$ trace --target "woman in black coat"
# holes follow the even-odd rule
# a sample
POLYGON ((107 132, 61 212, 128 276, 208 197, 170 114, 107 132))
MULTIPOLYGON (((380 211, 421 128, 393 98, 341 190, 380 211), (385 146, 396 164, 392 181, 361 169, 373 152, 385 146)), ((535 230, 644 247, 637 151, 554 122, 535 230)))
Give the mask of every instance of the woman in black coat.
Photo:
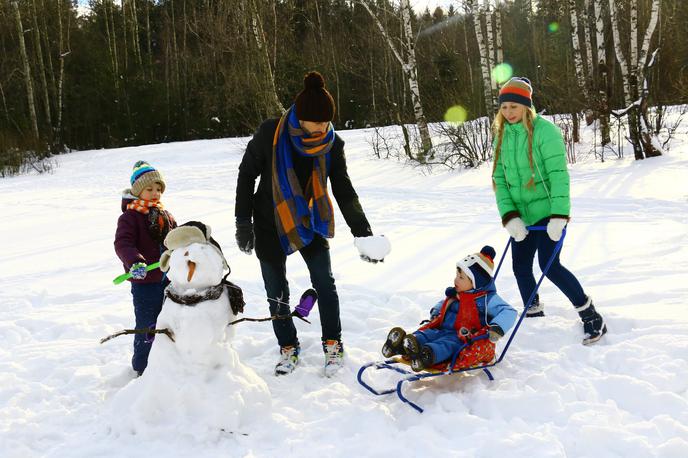
MULTIPOLYGON (((327 238, 334 236, 334 213, 327 189, 328 178, 334 196, 347 224, 350 228, 363 259, 376 263, 389 252, 389 243, 381 236, 374 236, 348 175, 343 140, 335 133, 331 123, 335 109, 334 100, 325 88, 322 75, 312 71, 304 78, 304 88, 298 95, 293 106, 279 119, 266 120, 259 128, 248 145, 239 169, 235 210, 237 243, 240 249, 250 255, 254 246, 258 257, 272 315, 289 315, 289 289, 286 274, 286 256, 298 251, 308 267, 312 283, 318 293, 326 376, 334 374, 343 365, 339 301, 332 272, 327 238), (254 194, 255 181, 260 175, 260 182, 254 194)), ((291 373, 298 363, 300 347, 294 322, 290 319, 272 320, 281 355, 275 369, 276 376, 291 373)))

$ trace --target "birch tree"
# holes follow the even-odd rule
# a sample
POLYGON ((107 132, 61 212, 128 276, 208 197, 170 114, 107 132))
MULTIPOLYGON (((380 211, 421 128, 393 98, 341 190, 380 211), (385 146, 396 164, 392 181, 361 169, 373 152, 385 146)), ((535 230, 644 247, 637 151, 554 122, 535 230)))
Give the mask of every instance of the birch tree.
MULTIPOLYGON (((485 0, 484 5, 484 13, 486 28, 487 67, 490 75, 491 75, 495 65, 496 50, 494 45, 495 41, 493 31, 492 16, 490 0, 485 0)), ((496 101, 493 99, 497 91, 497 84, 495 78, 490 78, 491 93, 492 99, 492 105, 496 107, 496 101)))
POLYGON ((24 69, 24 76, 27 98, 30 119, 33 136, 37 142, 40 138, 35 105, 34 94, 31 71, 25 44, 24 33, 18 1, 13 1, 12 5, 15 11, 15 17, 18 36, 20 54, 24 69))
POLYGON ((608 68, 606 58, 606 53, 604 23, 604 0, 593 0, 594 13, 595 17, 596 46, 596 83, 597 93, 595 109, 595 116, 599 121, 600 125, 601 143, 603 147, 611 142, 609 127, 609 109, 607 89, 608 68))
POLYGON ((618 115, 628 115, 630 140, 633 146, 636 160, 661 155, 660 151, 654 146, 652 131, 647 124, 647 104, 646 100, 649 92, 645 78, 646 69, 651 65, 653 61, 647 62, 650 44, 658 21, 659 14, 660 0, 652 0, 649 22, 646 29, 639 50, 637 23, 637 0, 632 0, 629 8, 630 12, 631 36, 629 47, 630 60, 626 59, 623 51, 619 27, 619 11, 614 0, 609 0, 609 5, 615 53, 616 58, 619 63, 624 84, 624 102, 626 106, 618 115), (639 84, 642 80, 643 87, 642 94, 639 90, 639 84))
POLYGON ((480 58, 480 64, 483 86, 483 93, 484 97, 486 114, 491 120, 494 115, 495 106, 491 80, 489 52, 482 31, 481 18, 481 9, 478 0, 467 0, 466 5, 473 14, 475 32, 479 50, 480 58))
MULTIPOLYGON (((583 62, 579 36, 578 18, 577 11, 576 0, 569 0, 569 12, 571 27, 571 31, 573 51, 574 65, 576 77, 576 82, 584 101, 586 106, 589 98, 587 92, 586 78, 584 72, 583 62)), ((573 142, 578 143, 580 139, 579 131, 578 110, 572 110, 573 130, 573 142)))
POLYGON ((285 111, 285 109, 279 100, 275 88, 273 72, 271 67, 269 51, 265 38, 265 34, 262 23, 257 4, 257 0, 248 0, 249 4, 251 19, 251 27, 258 51, 258 57, 261 69, 261 74, 264 75, 264 90, 260 92, 264 94, 264 102, 266 114, 273 116, 276 115, 282 115, 285 111))
POLYGON ((403 39, 401 49, 397 49, 397 47, 385 28, 366 0, 359 0, 359 2, 370 14, 394 55, 400 64, 403 72, 407 79, 415 118, 420 135, 422 151, 418 155, 417 159, 423 163, 427 155, 432 153, 432 143, 426 119, 424 113, 419 90, 415 50, 415 41, 411 25, 411 18, 412 12, 409 0, 401 0, 400 9, 403 39))

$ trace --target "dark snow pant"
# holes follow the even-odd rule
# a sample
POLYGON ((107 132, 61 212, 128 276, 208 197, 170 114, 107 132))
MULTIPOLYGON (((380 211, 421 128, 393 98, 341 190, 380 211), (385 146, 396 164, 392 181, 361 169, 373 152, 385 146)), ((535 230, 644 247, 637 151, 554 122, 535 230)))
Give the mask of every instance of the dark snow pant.
MULTIPOLYGON (((512 243, 512 251, 513 269, 524 305, 525 305, 536 286, 536 282, 533 272, 534 254, 537 250, 540 269, 544 270, 554 250, 556 243, 550 239, 546 231, 530 231, 524 241, 512 243)), ((546 275, 568 298, 574 306, 581 306, 587 302, 587 298, 581 285, 574 275, 560 264, 560 251, 556 256, 546 275)), ((534 225, 538 226, 546 226, 550 218, 545 218, 534 225)))
MULTIPOLYGON (((311 282, 318 295, 318 309, 319 309, 323 340, 341 340, 341 327, 339 301, 331 268, 329 248, 313 243, 299 250, 310 273, 311 282)), ((286 274, 286 256, 278 260, 260 260, 260 264, 271 315, 287 315, 291 313, 289 305, 290 292, 286 274)), ((280 346, 293 346, 298 345, 297 331, 293 321, 290 317, 289 319, 272 320, 274 331, 280 346)))
MULTIPOLYGON (((135 326, 137 329, 150 328, 154 327, 158 316, 161 310, 164 299, 164 289, 168 282, 162 282, 158 283, 132 283, 131 288, 133 298, 135 317, 135 326)), ((140 373, 144 371, 148 362, 148 358, 152 344, 152 335, 142 334, 134 334, 134 353, 132 359, 132 366, 134 370, 140 373)))

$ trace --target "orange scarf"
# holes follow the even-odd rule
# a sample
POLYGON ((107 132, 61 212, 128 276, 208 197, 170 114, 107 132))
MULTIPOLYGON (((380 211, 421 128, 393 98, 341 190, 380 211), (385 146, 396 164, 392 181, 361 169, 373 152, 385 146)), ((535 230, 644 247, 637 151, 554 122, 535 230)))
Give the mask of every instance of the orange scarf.
POLYGON ((159 201, 153 201, 140 199, 136 199, 127 204, 127 209, 136 211, 144 214, 148 214, 150 212, 150 208, 155 207, 162 211, 164 208, 163 204, 159 201))

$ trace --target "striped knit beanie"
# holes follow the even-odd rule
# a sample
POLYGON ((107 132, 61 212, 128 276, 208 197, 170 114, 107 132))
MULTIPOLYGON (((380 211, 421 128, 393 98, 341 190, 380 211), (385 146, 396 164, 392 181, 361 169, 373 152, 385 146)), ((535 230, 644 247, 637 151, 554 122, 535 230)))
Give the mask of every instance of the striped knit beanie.
POLYGON ((131 185, 131 194, 138 197, 143 190, 148 186, 156 182, 161 185, 161 191, 165 192, 165 182, 161 173, 145 161, 137 161, 134 165, 130 181, 131 185))
POLYGON ((532 93, 533 91, 530 80, 524 77, 513 77, 500 89, 498 101, 500 105, 504 102, 515 102, 524 105, 528 107, 532 107, 532 93))
POLYGON ((455 264, 459 268, 471 279, 475 289, 483 288, 488 285, 492 278, 494 266, 494 259, 496 252, 492 246, 484 246, 479 253, 470 254, 455 264))

